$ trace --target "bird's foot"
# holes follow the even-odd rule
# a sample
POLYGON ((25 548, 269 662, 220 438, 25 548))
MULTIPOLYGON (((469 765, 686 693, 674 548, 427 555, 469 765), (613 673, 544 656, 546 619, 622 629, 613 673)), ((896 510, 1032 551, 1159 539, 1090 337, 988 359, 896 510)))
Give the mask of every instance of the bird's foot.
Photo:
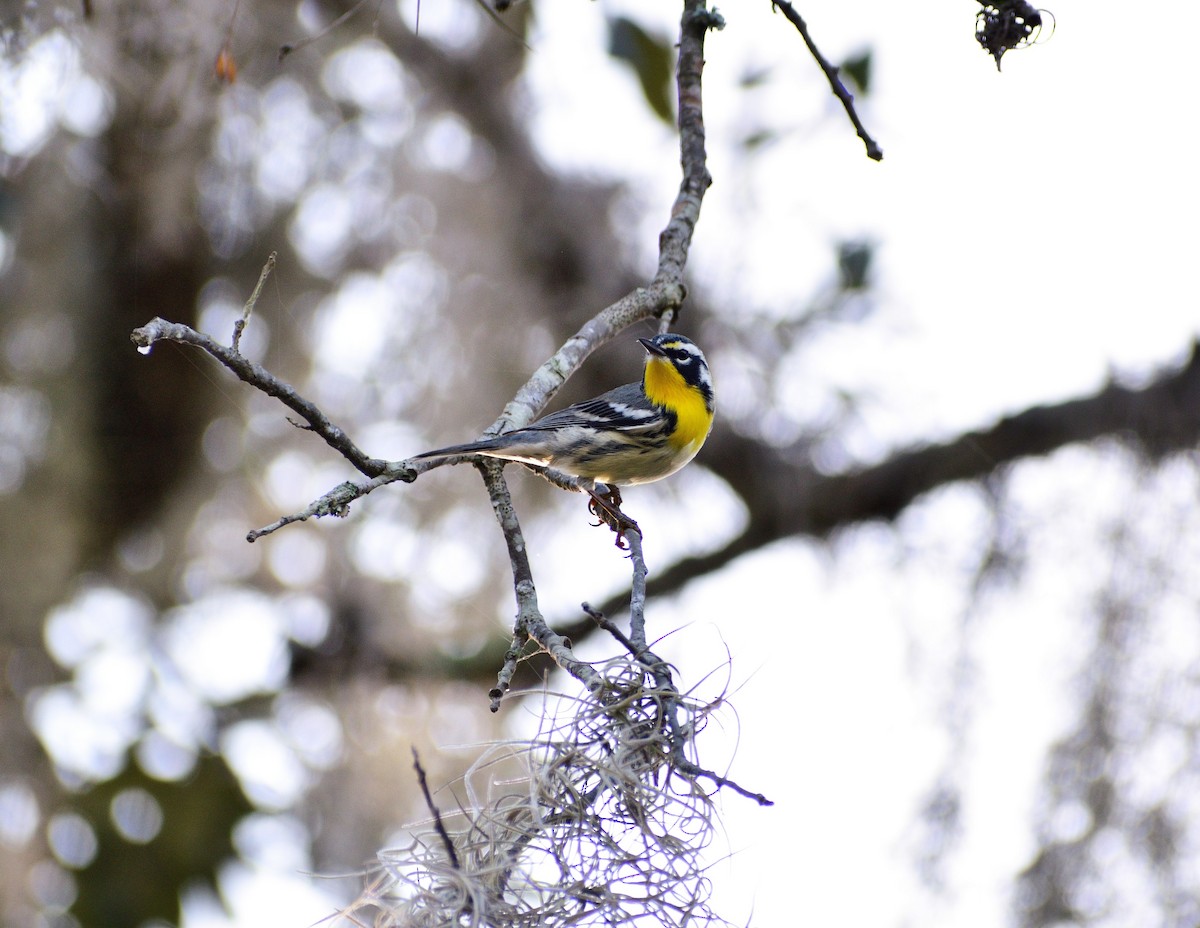
POLYGON ((626 550, 625 533, 631 530, 641 533, 638 524, 621 510, 622 499, 619 487, 601 483, 597 483, 587 489, 590 498, 588 505, 589 512, 599 520, 596 524, 608 526, 616 536, 615 544, 619 549, 626 550))

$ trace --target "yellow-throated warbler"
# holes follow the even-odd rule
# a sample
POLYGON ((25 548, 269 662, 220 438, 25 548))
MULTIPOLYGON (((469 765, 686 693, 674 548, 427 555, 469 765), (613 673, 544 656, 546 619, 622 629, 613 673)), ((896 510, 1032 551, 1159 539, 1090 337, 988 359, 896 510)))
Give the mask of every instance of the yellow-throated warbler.
POLYGON ((674 474, 694 458, 710 432, 714 414, 714 396, 711 376, 703 353, 692 341, 681 335, 668 333, 638 340, 648 351, 642 381, 623 385, 594 398, 547 415, 525 427, 489 439, 437 449, 415 456, 422 459, 476 454, 546 467, 567 475, 587 479, 617 487, 652 482, 674 474))

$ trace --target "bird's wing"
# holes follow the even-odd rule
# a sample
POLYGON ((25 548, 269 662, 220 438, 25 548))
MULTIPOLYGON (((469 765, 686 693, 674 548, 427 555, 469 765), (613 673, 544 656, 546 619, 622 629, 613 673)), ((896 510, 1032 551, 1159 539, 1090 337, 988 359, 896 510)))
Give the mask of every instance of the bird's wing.
POLYGON ((544 431, 575 427, 603 428, 635 433, 641 430, 655 428, 660 412, 647 399, 639 383, 632 383, 621 386, 589 400, 568 407, 540 419, 517 431, 524 432, 544 431))

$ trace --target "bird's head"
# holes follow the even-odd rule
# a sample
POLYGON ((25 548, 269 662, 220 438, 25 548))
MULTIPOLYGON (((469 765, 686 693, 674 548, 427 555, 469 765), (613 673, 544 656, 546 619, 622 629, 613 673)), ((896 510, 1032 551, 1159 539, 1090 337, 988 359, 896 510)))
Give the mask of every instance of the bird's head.
POLYGON ((685 336, 667 332, 650 338, 637 339, 647 351, 646 366, 642 385, 653 402, 663 402, 665 397, 672 395, 679 391, 688 390, 698 392, 703 399, 707 412, 712 413, 714 397, 712 380, 705 357, 701 349, 685 336))

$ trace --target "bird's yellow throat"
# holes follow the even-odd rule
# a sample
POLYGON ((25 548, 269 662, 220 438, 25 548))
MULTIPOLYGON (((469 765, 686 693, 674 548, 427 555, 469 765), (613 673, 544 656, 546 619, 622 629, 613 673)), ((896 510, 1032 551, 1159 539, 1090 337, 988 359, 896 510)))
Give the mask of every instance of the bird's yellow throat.
POLYGON ((661 358, 651 357, 647 362, 644 374, 644 390, 650 401, 673 412, 677 418, 677 428, 670 438, 670 442, 676 449, 692 445, 698 448, 706 438, 710 430, 713 418, 701 391, 687 382, 671 362, 661 358))

